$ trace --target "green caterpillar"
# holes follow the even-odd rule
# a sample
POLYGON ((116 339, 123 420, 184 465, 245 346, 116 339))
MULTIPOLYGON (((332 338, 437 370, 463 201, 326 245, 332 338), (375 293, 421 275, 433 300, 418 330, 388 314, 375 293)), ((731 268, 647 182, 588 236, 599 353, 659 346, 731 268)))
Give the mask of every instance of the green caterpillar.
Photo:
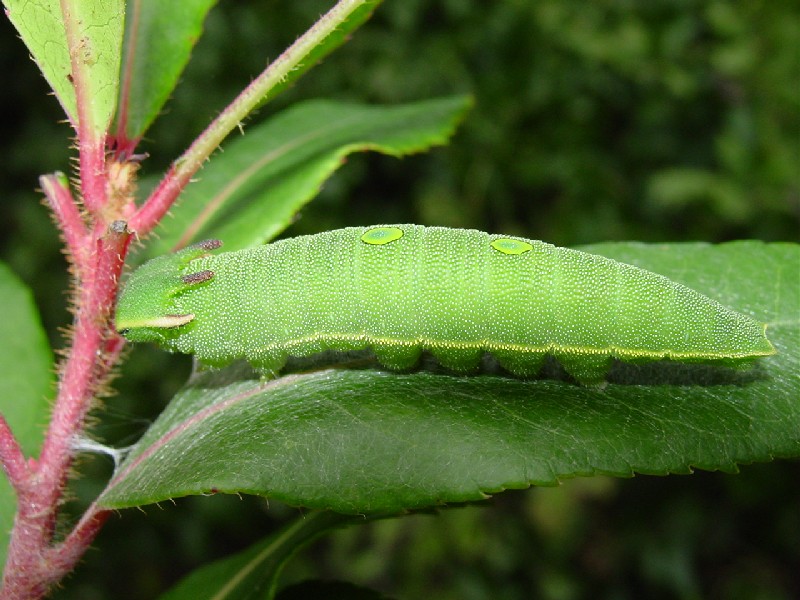
POLYGON ((485 351, 491 353, 503 368, 518 376, 535 376, 547 355, 554 355, 570 375, 583 385, 602 384, 613 361, 642 362, 662 359, 734 365, 776 353, 765 334, 766 326, 663 276, 603 257, 527 239, 463 230, 405 224, 349 228, 286 240, 238 252, 211 254, 221 243, 211 240, 150 261, 132 273, 118 301, 115 326, 130 341, 153 341, 172 351, 195 354, 202 363, 220 367, 242 357, 263 373, 278 372, 290 356, 303 357, 326 351, 372 350, 381 364, 392 369, 409 369, 426 349, 445 367, 461 373, 476 370, 485 351))

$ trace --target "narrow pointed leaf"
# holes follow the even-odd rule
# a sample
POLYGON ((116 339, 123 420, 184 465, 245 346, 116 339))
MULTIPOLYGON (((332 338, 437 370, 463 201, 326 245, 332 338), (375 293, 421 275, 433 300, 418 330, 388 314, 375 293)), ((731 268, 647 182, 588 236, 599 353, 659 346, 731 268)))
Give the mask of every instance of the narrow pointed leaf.
POLYGON ((177 84, 180 75, 188 62, 192 49, 202 33, 202 26, 206 16, 217 0, 183 0, 179 2, 164 2, 160 0, 131 0, 128 5, 123 66, 122 85, 117 113, 118 129, 118 138, 136 141, 141 137, 159 113, 177 84))
POLYGON ((87 114, 91 117, 93 131, 99 135, 106 131, 114 112, 118 87, 122 36, 124 26, 125 0, 108 0, 100 3, 95 0, 77 0, 64 4, 71 12, 67 24, 59 0, 3 0, 8 15, 74 126, 78 125, 78 111, 74 84, 83 85, 82 93, 89 105, 87 114), (70 58, 72 52, 77 58, 81 76, 75 76, 70 58), (68 24, 72 29, 72 35, 67 36, 68 24))
POLYGON ((157 232, 147 250, 147 257, 162 254, 200 239, 215 238, 224 240, 226 250, 235 250, 261 243, 274 237, 288 225, 298 210, 315 196, 323 182, 339 167, 347 153, 372 150, 396 156, 418 152, 447 141, 471 104, 469 97, 459 96, 396 106, 378 107, 322 101, 312 101, 297 105, 252 129, 226 146, 198 176, 198 182, 189 186, 157 232))
POLYGON ((597 474, 617 475, 687 473, 694 468, 735 471, 738 464, 800 455, 800 281, 800 245, 744 242, 713 246, 702 244, 655 245, 619 244, 594 246, 592 250, 655 270, 769 323, 768 335, 779 352, 745 371, 702 365, 659 363, 643 366, 617 365, 605 389, 586 388, 555 379, 523 380, 494 376, 455 377, 427 372, 400 374, 374 370, 333 369, 289 375, 267 382, 243 379, 237 368, 199 374, 179 393, 121 466, 98 502, 112 509, 211 491, 258 493, 294 504, 349 513, 389 512, 471 500, 508 488, 556 484, 560 478, 597 474))
MULTIPOLYGON (((24 452, 29 456, 37 456, 49 410, 49 400, 53 391, 53 357, 30 291, 4 264, 0 263, 0 304, 3 308, 3 317, 0 324, 0 410, 20 443, 24 452)), ((16 497, 6 478, 2 476, 0 480, 0 564, 5 564, 5 554, 16 505, 16 497)))

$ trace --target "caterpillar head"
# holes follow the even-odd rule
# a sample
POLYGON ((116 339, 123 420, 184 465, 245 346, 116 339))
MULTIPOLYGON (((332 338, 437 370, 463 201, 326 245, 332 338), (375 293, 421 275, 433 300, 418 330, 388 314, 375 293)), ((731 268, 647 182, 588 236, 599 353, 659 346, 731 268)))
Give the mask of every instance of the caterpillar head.
POLYGON ((147 262, 132 273, 118 298, 115 321, 115 326, 118 332, 130 341, 166 343, 180 333, 179 328, 194 320, 195 314, 176 314, 172 307, 174 297, 191 286, 200 284, 211 279, 214 274, 210 271, 202 271, 184 274, 186 265, 191 261, 205 255, 210 251, 222 245, 219 240, 209 240, 188 247, 174 254, 158 257, 147 262))

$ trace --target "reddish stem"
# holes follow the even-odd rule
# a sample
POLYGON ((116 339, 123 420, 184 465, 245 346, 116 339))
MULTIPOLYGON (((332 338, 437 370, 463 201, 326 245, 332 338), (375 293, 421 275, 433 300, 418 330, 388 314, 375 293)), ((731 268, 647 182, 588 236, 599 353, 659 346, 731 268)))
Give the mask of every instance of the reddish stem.
POLYGON ((171 167, 150 197, 132 217, 129 223, 131 230, 141 237, 145 235, 157 225, 168 211, 184 188, 199 168, 200 164, 190 172, 186 170, 179 171, 177 160, 171 167))
POLYGON ((59 395, 42 451, 40 477, 59 490, 64 471, 71 459, 69 450, 74 434, 80 430, 95 389, 94 382, 106 373, 95 373, 95 368, 109 332, 108 322, 115 298, 119 278, 130 237, 124 223, 118 221, 111 225, 108 235, 97 240, 93 281, 85 282, 78 304, 78 313, 75 325, 74 345, 64 368, 59 395))
MULTIPOLYGON (((69 356, 63 366, 59 389, 50 424, 38 465, 25 484, 18 487, 18 512, 12 533, 4 579, 3 598, 34 598, 43 595, 51 585, 71 570, 105 518, 98 513, 83 523, 68 539, 79 546, 74 548, 65 543, 55 549, 51 547, 58 506, 68 471, 73 457, 72 442, 83 428, 85 418, 97 389, 107 377, 113 358, 102 356, 110 341, 115 339, 110 332, 109 322, 119 279, 131 234, 122 221, 116 221, 105 236, 96 240, 94 253, 90 258, 90 276, 78 284, 77 310, 73 343, 69 356)), ((113 354, 120 350, 115 341, 111 346, 113 354)))
POLYGON ((69 253, 78 271, 79 276, 86 271, 86 251, 89 241, 89 233, 70 191, 66 177, 61 173, 40 176, 40 184, 47 200, 54 214, 65 241, 69 253))
POLYGON ((59 578, 72 570, 86 551, 110 515, 110 511, 100 510, 93 504, 84 514, 79 522, 62 543, 48 549, 46 562, 52 565, 54 571, 61 574, 59 578))
MULTIPOLYGON (((80 141, 79 146, 79 157, 81 188, 83 201, 87 209, 93 213, 97 214, 105 204, 105 143, 104 138, 97 140, 91 138, 86 142, 80 141)), ((85 139, 83 134, 78 134, 81 140, 85 139)), ((79 126, 79 130, 84 130, 83 126, 79 126)))
POLYGON ((0 414, 0 461, 7 476, 11 484, 18 493, 27 481, 30 475, 30 471, 21 448, 4 417, 0 414))

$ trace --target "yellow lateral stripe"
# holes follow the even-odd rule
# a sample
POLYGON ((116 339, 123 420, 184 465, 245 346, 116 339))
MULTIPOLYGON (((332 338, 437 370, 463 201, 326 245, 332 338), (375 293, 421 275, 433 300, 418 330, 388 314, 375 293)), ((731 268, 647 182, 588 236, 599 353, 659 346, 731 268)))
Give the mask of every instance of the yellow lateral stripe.
POLYGON ((305 337, 261 347, 261 351, 269 352, 278 349, 299 346, 321 341, 363 342, 367 345, 394 345, 408 347, 412 346, 433 351, 440 349, 456 349, 461 350, 482 349, 490 353, 499 350, 505 350, 522 353, 557 354, 555 353, 573 354, 606 355, 621 358, 647 358, 708 359, 745 358, 774 355, 776 351, 773 346, 770 352, 758 352, 727 354, 719 353, 677 352, 665 349, 661 351, 643 350, 634 350, 612 346, 605 348, 597 348, 582 346, 561 346, 553 344, 546 346, 529 346, 520 344, 456 342, 451 343, 421 338, 410 340, 371 337, 367 335, 361 335, 326 333, 320 333, 305 337))

